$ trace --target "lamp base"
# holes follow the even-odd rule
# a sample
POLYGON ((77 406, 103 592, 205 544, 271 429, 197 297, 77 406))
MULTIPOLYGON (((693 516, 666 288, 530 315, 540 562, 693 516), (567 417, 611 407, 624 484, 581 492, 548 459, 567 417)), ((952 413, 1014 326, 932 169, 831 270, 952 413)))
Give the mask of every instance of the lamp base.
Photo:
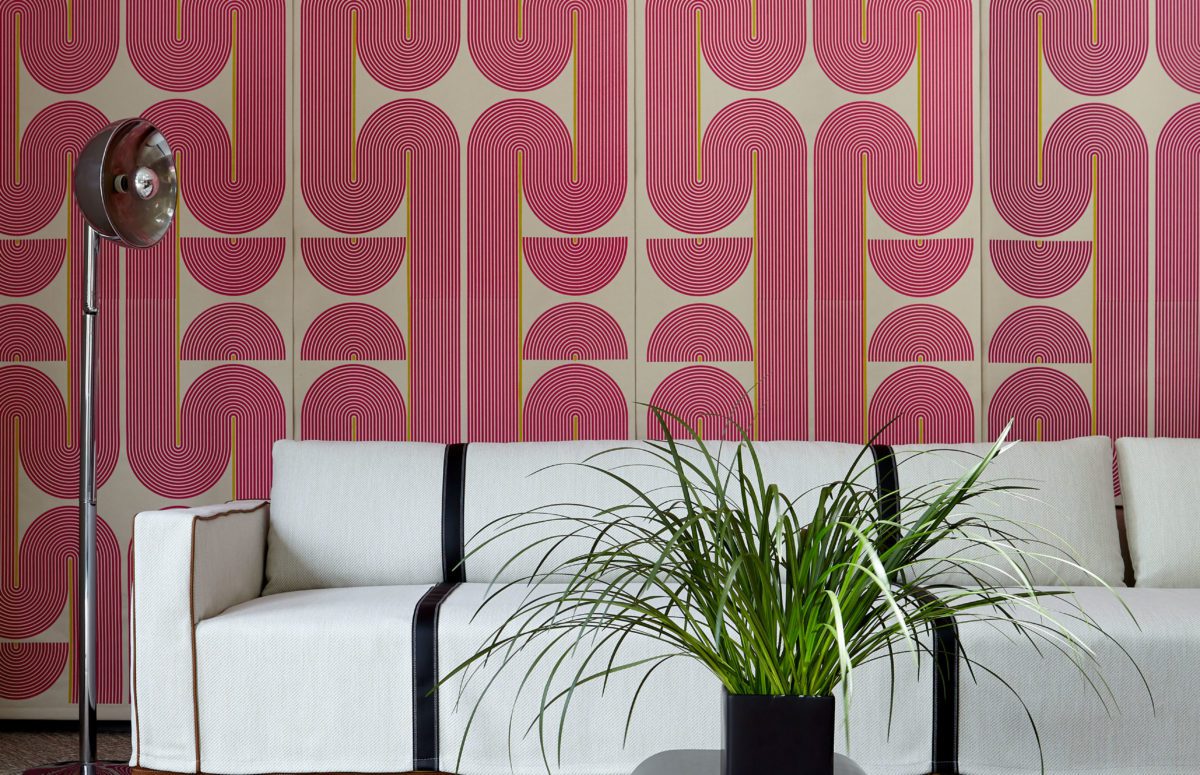
POLYGON ((23 775, 130 775, 131 769, 128 764, 110 761, 96 761, 85 765, 80 762, 66 762, 28 769, 24 771, 23 775))

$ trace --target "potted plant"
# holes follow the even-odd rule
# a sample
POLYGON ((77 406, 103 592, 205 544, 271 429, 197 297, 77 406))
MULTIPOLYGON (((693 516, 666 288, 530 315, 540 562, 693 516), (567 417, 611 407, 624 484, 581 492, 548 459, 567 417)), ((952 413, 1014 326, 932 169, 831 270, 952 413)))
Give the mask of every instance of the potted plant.
MULTIPOLYGON (((684 420, 651 406, 664 439, 610 449, 640 451, 646 465, 665 474, 670 486, 650 488, 637 484, 629 466, 607 466, 604 452, 576 465, 618 481, 631 497, 624 503, 556 504, 498 519, 475 536, 469 557, 500 537, 536 527, 528 550, 540 554, 538 568, 518 582, 532 590, 476 654, 452 670, 442 682, 493 661, 503 670, 523 649, 538 649, 534 665, 551 660, 536 725, 539 731, 552 706, 563 720, 575 688, 628 669, 657 667, 664 659, 621 661, 621 645, 632 635, 650 636, 668 646, 669 657, 699 660, 724 686, 724 775, 832 775, 834 768, 835 690, 848 706, 854 668, 874 658, 894 658, 930 650, 922 636, 946 620, 995 619, 1071 653, 1079 669, 1087 671, 1091 650, 1041 604, 1042 598, 1067 594, 1034 588, 1027 570, 1048 560, 1047 541, 1031 535, 1028 526, 971 510, 971 503, 998 491, 1030 488, 984 481, 986 467, 1006 449, 1006 432, 955 480, 903 493, 885 491, 875 485, 870 447, 866 445, 845 477, 819 488, 816 509, 799 510, 797 494, 785 494, 765 477, 755 446, 743 431, 738 442, 707 443, 684 420), (595 652, 608 648, 599 668, 569 674, 561 686, 552 685, 560 671, 555 651, 595 652), (583 543, 581 551, 563 551, 563 547, 583 543), (963 582, 946 582, 948 570, 963 582)), ((1072 621, 1097 626, 1080 611, 1072 621)), ((550 770, 544 734, 542 755, 550 770)))

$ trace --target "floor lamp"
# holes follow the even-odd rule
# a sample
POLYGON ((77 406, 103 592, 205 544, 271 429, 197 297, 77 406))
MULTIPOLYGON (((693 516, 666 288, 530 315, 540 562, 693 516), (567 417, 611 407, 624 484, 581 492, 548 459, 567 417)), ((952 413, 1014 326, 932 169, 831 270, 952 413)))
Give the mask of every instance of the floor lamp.
POLYGON ((77 627, 77 693, 79 709, 80 761, 27 770, 27 775, 79 773, 86 775, 128 774, 127 764, 96 761, 97 667, 97 580, 96 529, 95 344, 98 310, 97 295, 97 266, 102 238, 128 248, 148 248, 164 237, 175 215, 177 187, 176 171, 171 150, 163 134, 146 121, 135 118, 113 122, 92 138, 78 156, 73 181, 76 201, 87 222, 82 317, 82 351, 79 394, 80 432, 79 558, 77 627))

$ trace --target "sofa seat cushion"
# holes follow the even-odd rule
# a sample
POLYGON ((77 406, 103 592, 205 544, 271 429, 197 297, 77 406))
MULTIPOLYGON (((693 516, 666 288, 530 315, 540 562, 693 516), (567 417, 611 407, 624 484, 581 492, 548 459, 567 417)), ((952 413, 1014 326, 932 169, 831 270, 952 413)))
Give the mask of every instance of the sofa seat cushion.
MULTIPOLYGON (((997 775, 1040 771, 1034 730, 1013 690, 1028 707, 1039 730, 1048 774, 1162 775, 1200 772, 1200 704, 1200 670, 1200 591, 1144 588, 1123 589, 1118 592, 1136 619, 1136 623, 1109 590, 1094 587, 1075 589, 1075 601, 1111 639, 1068 618, 1061 619, 1095 651, 1102 677, 1111 688, 1116 704, 1107 696, 1107 707, 1066 655, 1042 642, 1041 655, 1009 626, 973 622, 959 628, 964 652, 972 660, 997 675, 964 665, 960 671, 960 771, 974 775, 997 775), (1153 695, 1154 709, 1139 673, 1120 649, 1124 647, 1142 671, 1153 695)), ((1071 611, 1066 601, 1050 599, 1047 606, 1058 612, 1071 611)))
MULTIPOLYGON (((714 749, 722 747, 722 689, 716 678, 698 663, 680 657, 667 662, 649 678, 639 697, 628 735, 624 740, 628 708, 646 671, 638 667, 615 674, 604 688, 599 680, 576 689, 564 728, 561 763, 557 758, 558 706, 547 715, 545 737, 551 769, 557 775, 627 775, 653 754, 672 749, 714 749)), ((525 734, 537 715, 547 678, 564 648, 553 647, 539 663, 537 653, 551 641, 543 638, 499 669, 505 657, 502 652, 464 681, 461 674, 445 684, 440 703, 441 768, 470 775, 543 775, 546 771, 536 726, 525 734)), ((909 653, 898 653, 895 663, 896 679, 894 714, 889 728, 890 675, 885 659, 863 666, 854 675, 855 692, 851 706, 851 755, 874 775, 916 775, 929 772, 932 734, 932 675, 929 661, 924 659, 919 673, 909 653)), ((443 604, 439 617, 439 664, 443 676, 475 652, 532 592, 526 585, 499 586, 468 584, 458 587, 443 604)), ((621 649, 621 662, 632 662, 669 653, 670 649, 647 637, 631 636, 621 649)), ((561 691, 584 663, 582 654, 566 659, 552 685, 561 691)), ((611 652, 603 648, 584 674, 591 674, 602 668, 611 652)), ((839 751, 845 751, 840 695, 836 743, 839 751)), ((548 594, 562 587, 547 583, 531 594, 548 594)), ((589 652, 590 638, 581 645, 580 652, 589 652)))
MULTIPOLYGON (((414 607, 429 587, 417 585, 299 591, 262 597, 233 607, 197 625, 195 635, 201 771, 211 773, 314 772, 399 772, 412 767, 412 696, 411 641, 414 607)), ((178 710, 190 716, 190 707, 178 710)))

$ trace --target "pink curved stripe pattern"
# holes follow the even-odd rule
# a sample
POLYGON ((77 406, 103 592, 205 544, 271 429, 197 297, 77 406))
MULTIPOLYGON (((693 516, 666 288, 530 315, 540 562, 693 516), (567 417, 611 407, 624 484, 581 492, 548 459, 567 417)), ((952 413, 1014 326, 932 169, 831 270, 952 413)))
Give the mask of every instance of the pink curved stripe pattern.
POLYGON ((64 361, 66 357, 66 347, 62 333, 52 319, 39 308, 23 304, 9 304, 0 307, 0 360, 17 361, 64 361))
POLYGON ((971 262, 975 242, 974 238, 950 238, 918 240, 874 239, 868 241, 868 254, 872 267, 888 286, 899 293, 915 297, 929 297, 945 292, 955 285, 965 274, 971 262))
POLYGON ((869 361, 877 362, 952 361, 973 361, 975 356, 974 341, 964 322, 944 308, 928 304, 912 304, 893 310, 880 323, 872 334, 868 350, 869 361))
POLYGON ((229 234, 242 234, 262 226, 275 214, 283 200, 287 179, 287 64, 288 16, 285 0, 127 0, 125 40, 131 65, 148 83, 165 91, 188 92, 217 80, 232 56, 233 34, 232 13, 237 13, 236 124, 236 145, 226 124, 211 108, 191 99, 169 98, 147 108, 142 115, 164 132, 181 161, 180 190, 190 212, 206 227, 229 234))
POLYGON ((1072 317, 1058 308, 1046 306, 1028 306, 1013 312, 1000 323, 992 337, 988 349, 988 361, 995 363, 1090 363, 1092 359, 1092 345, 1081 325, 1072 317))
POLYGON ((682 294, 692 296, 705 296, 715 294, 728 288, 743 275, 751 260, 753 248, 753 239, 738 237, 700 238, 662 238, 645 240, 648 259, 657 276, 669 287, 682 294))
POLYGON ((278 387, 263 372, 243 364, 226 364, 203 371, 186 389, 178 382, 174 351, 176 290, 172 257, 173 227, 162 241, 152 248, 125 253, 127 298, 126 311, 126 435, 129 465, 141 483, 164 498, 191 498, 212 488, 232 463, 236 497, 265 498, 270 493, 270 445, 287 433, 286 408, 278 387))
MULTIPOLYGON (((374 79, 387 88, 409 92, 430 87, 444 76, 459 52, 461 6, 451 0, 423 0, 411 35, 394 33, 405 26, 405 4, 400 0, 312 0, 301 7, 297 29, 300 55, 299 89, 300 189, 306 206, 325 227, 348 234, 362 234, 383 226, 405 202, 408 240, 364 247, 364 251, 381 250, 382 254, 361 257, 361 263, 378 267, 359 280, 342 273, 334 279, 310 269, 328 288, 348 290, 355 296, 383 286, 401 254, 407 251, 411 320, 407 349, 412 389, 407 397, 414 441, 448 442, 461 440, 460 215, 460 143, 458 130, 443 110, 426 100, 407 97, 385 103, 368 115, 357 133, 352 125, 352 10, 357 16, 357 56, 374 79)), ((314 243, 320 250, 331 249, 345 256, 346 244, 314 243)))
POLYGON ((1029 298, 1049 298, 1065 293, 1077 284, 1091 264, 1091 242, 1068 240, 1026 240, 1004 239, 988 241, 990 256, 997 273, 1010 288, 1029 298))
POLYGON ((864 257, 868 203, 885 223, 904 234, 925 237, 946 229, 964 213, 974 189, 975 95, 972 73, 973 26, 971 0, 899 0, 870 8, 864 39, 859 11, 839 0, 817 0, 814 5, 814 46, 823 71, 844 90, 871 95, 895 85, 916 63, 918 13, 922 38, 919 92, 923 119, 920 148, 914 130, 894 109, 875 102, 855 101, 834 110, 822 123, 814 143, 815 349, 815 439, 862 443, 866 428, 866 355, 863 351, 866 298, 864 257))
POLYGON ((531 441, 551 441, 576 439, 624 439, 629 437, 628 403, 620 388, 610 375, 589 364, 576 363, 557 366, 539 378, 531 388, 524 404, 523 418, 525 438, 531 441))
POLYGON ((562 295, 581 296, 597 292, 609 284, 616 276, 624 263, 627 251, 628 237, 563 238, 557 237, 524 237, 523 242, 524 256, 531 271, 547 287, 562 295))
POLYGON ((973 401, 963 384, 950 373, 933 366, 913 365, 899 370, 886 377, 871 397, 869 416, 871 433, 878 433, 877 442, 888 444, 917 443, 960 443, 972 441, 975 436, 975 415, 973 401))
POLYGON ((1138 0, 1100 0, 1098 8, 1099 43, 1093 42, 1093 11, 1081 4, 1041 0, 999 0, 990 6, 991 190, 996 209, 1011 227, 1039 239, 1059 234, 1093 210, 1095 221, 1095 432, 1113 437, 1146 435, 1148 431, 1148 149, 1144 131, 1127 113, 1109 104, 1089 103, 1072 107, 1056 118, 1046 132, 1041 152, 1044 171, 1038 178, 1037 81, 1038 15, 1043 17, 1046 62, 1057 79, 1071 90, 1086 95, 1106 94, 1127 84, 1142 66, 1148 45, 1148 6, 1138 0))
POLYGON ((988 409, 988 439, 996 439, 1009 421, 1013 420, 1012 439, 1053 441, 1088 435, 1091 431, 1091 405, 1083 390, 1077 382, 1062 372, 1054 369, 1034 366, 1018 371, 1003 381, 994 393, 988 409))
POLYGON ((725 84, 752 92, 776 87, 796 72, 806 45, 804 6, 787 0, 762 0, 757 3, 758 23, 755 31, 745 7, 718 0, 648 0, 646 7, 646 191, 656 213, 675 230, 697 235, 709 234, 728 226, 755 201, 757 225, 757 289, 758 433, 763 439, 792 439, 808 437, 807 397, 806 138, 794 115, 775 102, 755 97, 737 100, 717 111, 698 139, 697 64, 694 56, 681 56, 679 52, 695 50, 698 13, 704 62, 725 84))
POLYGON ((712 304, 694 303, 672 310, 656 325, 647 342, 647 362, 695 362, 700 361, 731 362, 745 362, 753 360, 753 345, 745 326, 728 310, 712 304))
POLYGON ((48 690, 63 673, 67 663, 69 644, 64 642, 26 642, 0 643, 0 698, 8 700, 24 700, 33 698, 48 690))
POLYGON ((280 237, 226 239, 228 238, 187 237, 181 240, 180 250, 183 261, 189 272, 199 283, 212 292, 227 296, 242 296, 261 289, 276 275, 283 262, 287 247, 287 239, 280 237))
POLYGON ((346 364, 326 371, 310 386, 302 401, 300 421, 300 439, 347 440, 376 440, 399 441, 406 439, 406 411, 404 399, 394 382, 379 370, 363 364, 346 364))
POLYGON ((406 357, 403 335, 394 321, 382 309, 366 304, 349 302, 334 306, 322 312, 310 325, 304 334, 301 347, 301 360, 346 360, 401 361, 406 357))
MULTIPOLYGON (((79 569, 79 542, 78 509, 73 506, 59 506, 40 514, 23 532, 18 543, 15 520, 8 519, 0 527, 0 574, 0 639, 25 639, 44 633, 64 614, 75 579, 68 569, 79 569)), ((97 521, 98 605, 98 700, 104 703, 121 703, 124 699, 122 648, 121 552, 116 535, 102 518, 97 521)), ((67 644, 58 642, 24 643, 20 652, 10 652, 8 658, 30 672, 14 681, 0 681, 0 698, 23 699, 23 694, 53 683, 63 672, 62 652, 67 650, 67 644)), ((9 477, 0 477, 0 506, 8 517, 13 513, 15 494, 9 477)), ((0 462, 12 466, 12 444, 0 445, 0 462)))
MULTIPOLYGON (((108 74, 116 59, 120 44, 120 8, 118 0, 98 0, 73 6, 56 0, 8 0, 0 11, 0 38, 6 42, 15 41, 16 18, 20 16, 20 62, 39 85, 52 92, 63 94, 79 93, 94 87, 108 74), (64 30, 73 29, 74 35, 65 35, 64 30)), ((14 83, 12 68, 15 57, 6 57, 0 68, 0 103, 6 107, 10 104, 4 91, 14 83)))
POLYGON ((15 297, 30 296, 46 288, 62 267, 65 257, 66 239, 36 239, 14 240, 0 239, 0 295, 15 297))
POLYGON ((517 6, 506 0, 472 0, 468 3, 470 52, 474 63, 489 80, 509 90, 524 91, 545 85, 565 69, 575 40, 574 16, 578 16, 576 61, 578 90, 577 137, 548 106, 525 98, 506 99, 486 109, 472 127, 468 139, 467 303, 468 307, 467 408, 469 440, 513 441, 519 434, 520 331, 523 325, 518 300, 518 201, 523 200, 544 226, 574 236, 598 229, 612 219, 625 200, 628 178, 627 7, 616 0, 551 0, 529 6, 524 13, 524 36, 517 36, 517 6))
MULTIPOLYGON (((654 390, 650 400, 651 406, 660 408, 686 421, 706 439, 738 440, 751 433, 753 425, 753 407, 749 393, 731 374, 716 367, 701 364, 684 367, 667 376, 654 390)), ((652 410, 647 409, 647 438, 664 439, 663 430, 652 410)), ((676 437, 685 438, 686 431, 678 421, 667 419, 668 430, 676 437)))
POLYGON ((530 328, 524 341, 523 356, 525 360, 624 360, 628 358, 628 345, 618 322, 606 310, 591 304, 577 302, 558 305, 539 315, 530 328))
POLYGON ((1156 154, 1155 333, 1155 434, 1163 436, 1200 437, 1200 320, 1200 266, 1195 258, 1200 241, 1200 211, 1197 207, 1196 191, 1200 181, 1200 105, 1194 104, 1180 110, 1168 121, 1159 138, 1156 154))
POLYGON ((402 263, 405 255, 405 239, 401 237, 377 237, 373 238, 305 238, 300 240, 301 256, 306 267, 316 280, 327 289, 343 295, 359 296, 377 291, 392 280, 402 263))
POLYGON ((1155 38, 1158 57, 1164 69, 1172 79, 1182 87, 1193 92, 1200 93, 1200 32, 1197 28, 1195 4, 1186 0, 1156 0, 1156 14, 1155 38))
POLYGON ((275 321, 259 308, 243 303, 230 302, 216 305, 205 310, 188 325, 181 340, 181 357, 185 360, 213 361, 218 360, 284 360, 286 356, 286 345, 275 321))

